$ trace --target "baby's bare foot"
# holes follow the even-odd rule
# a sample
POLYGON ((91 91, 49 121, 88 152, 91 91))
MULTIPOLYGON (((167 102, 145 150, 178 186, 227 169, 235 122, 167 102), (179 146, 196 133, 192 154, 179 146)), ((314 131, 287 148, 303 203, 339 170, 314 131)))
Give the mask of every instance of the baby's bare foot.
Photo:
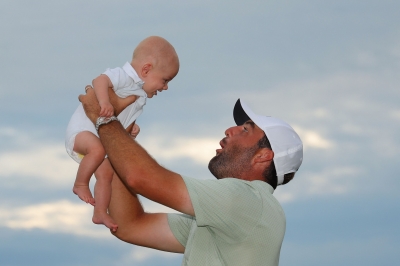
POLYGON ((118 226, 110 216, 105 212, 95 212, 93 215, 92 219, 93 223, 98 224, 103 224, 113 232, 116 232, 118 228, 118 226))
POLYGON ((73 193, 77 195, 81 200, 94 206, 95 205, 95 201, 90 191, 89 186, 83 185, 74 185, 73 189, 73 193))

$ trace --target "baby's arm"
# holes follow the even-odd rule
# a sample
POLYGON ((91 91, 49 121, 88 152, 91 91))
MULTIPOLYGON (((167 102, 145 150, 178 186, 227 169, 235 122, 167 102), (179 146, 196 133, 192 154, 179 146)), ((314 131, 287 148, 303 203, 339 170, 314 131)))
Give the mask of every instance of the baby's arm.
POLYGON ((135 139, 140 132, 140 127, 135 123, 133 126, 131 131, 130 134, 132 137, 133 138, 135 139))
POLYGON ((111 103, 110 102, 108 91, 109 88, 113 88, 111 81, 107 75, 102 74, 96 78, 92 81, 93 87, 100 106, 101 107, 100 116, 109 117, 113 115, 114 113, 114 109, 111 103))

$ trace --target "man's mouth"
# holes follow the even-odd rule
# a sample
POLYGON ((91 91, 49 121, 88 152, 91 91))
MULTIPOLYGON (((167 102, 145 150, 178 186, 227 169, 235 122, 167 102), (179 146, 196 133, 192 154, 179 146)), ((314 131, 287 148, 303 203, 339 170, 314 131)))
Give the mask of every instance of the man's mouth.
POLYGON ((224 145, 225 139, 222 139, 219 144, 220 144, 221 148, 216 150, 216 155, 220 154, 222 151, 225 145, 225 143, 224 145))

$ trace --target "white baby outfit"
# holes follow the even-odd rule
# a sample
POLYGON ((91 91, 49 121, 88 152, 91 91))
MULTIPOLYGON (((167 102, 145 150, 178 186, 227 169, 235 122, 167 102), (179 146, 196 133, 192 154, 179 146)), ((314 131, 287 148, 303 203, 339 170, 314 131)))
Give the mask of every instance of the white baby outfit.
MULTIPOLYGON (((146 104, 147 94, 142 88, 144 82, 139 77, 128 61, 122 68, 107 69, 103 74, 107 75, 110 79, 115 92, 119 97, 124 98, 131 95, 135 95, 139 96, 136 101, 123 110, 118 116, 118 118, 125 129, 139 117, 143 110, 143 106, 146 104)), ((67 128, 66 135, 65 144, 67 152, 76 162, 80 163, 82 159, 82 156, 75 152, 73 150, 75 138, 77 134, 83 131, 89 131, 98 137, 98 135, 93 124, 85 114, 82 104, 80 104, 72 116, 67 128)))

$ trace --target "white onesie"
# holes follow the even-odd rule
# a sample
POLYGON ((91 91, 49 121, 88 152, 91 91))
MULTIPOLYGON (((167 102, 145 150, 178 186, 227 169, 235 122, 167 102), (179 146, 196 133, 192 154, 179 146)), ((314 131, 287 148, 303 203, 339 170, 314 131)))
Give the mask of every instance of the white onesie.
MULTIPOLYGON (((115 92, 119 97, 124 98, 131 95, 135 95, 139 96, 136 101, 123 110, 118 116, 118 118, 125 129, 139 117, 143 110, 143 106, 146 104, 147 94, 142 88, 144 82, 139 77, 128 61, 122 68, 107 69, 103 74, 107 75, 110 79, 115 92)), ((66 132, 65 144, 67 152, 76 162, 80 163, 82 159, 81 155, 73 151, 75 138, 77 134, 83 131, 89 131, 98 137, 98 135, 93 124, 85 114, 82 104, 80 104, 72 116, 68 125, 66 132)))

